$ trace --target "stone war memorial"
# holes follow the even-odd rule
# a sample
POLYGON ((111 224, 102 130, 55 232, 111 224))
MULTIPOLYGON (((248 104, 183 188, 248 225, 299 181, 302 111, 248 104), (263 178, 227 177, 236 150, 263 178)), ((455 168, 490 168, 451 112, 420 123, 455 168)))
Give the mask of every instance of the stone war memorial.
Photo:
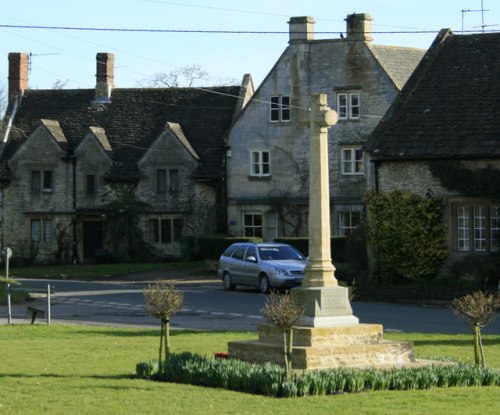
MULTIPOLYGON (((327 106, 327 96, 323 94, 311 95, 311 103, 306 121, 309 125, 310 135, 309 184, 309 259, 302 286, 292 290, 292 294, 304 308, 304 315, 294 328, 292 363, 294 369, 322 369, 342 367, 369 368, 384 368, 419 365, 425 362, 415 360, 412 343, 388 341, 383 339, 383 326, 378 324, 360 324, 358 318, 353 315, 348 295, 348 288, 339 286, 335 276, 335 269, 330 258, 330 207, 328 153, 328 128, 337 123, 338 114, 327 106)), ((274 325, 262 324, 258 329, 258 340, 250 341, 228 342, 228 357, 256 363, 271 362, 283 365, 283 335, 274 325)))

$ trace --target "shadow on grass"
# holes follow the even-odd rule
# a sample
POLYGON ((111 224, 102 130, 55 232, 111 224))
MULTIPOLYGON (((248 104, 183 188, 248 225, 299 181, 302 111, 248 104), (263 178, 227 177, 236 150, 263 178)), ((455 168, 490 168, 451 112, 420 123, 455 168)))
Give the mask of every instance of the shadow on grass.
MULTIPOLYGON (((474 339, 472 333, 469 339, 445 339, 431 340, 433 339, 425 340, 410 340, 416 347, 421 346, 469 346, 473 343, 474 339)), ((482 337, 482 342, 484 346, 493 346, 500 345, 500 338, 494 338, 482 337)))
POLYGON ((133 374, 104 375, 84 375, 80 376, 76 375, 70 375, 50 373, 36 374, 29 374, 14 373, 10 374, 0 374, 0 379, 15 378, 20 378, 18 379, 27 378, 25 379, 34 378, 58 378, 63 379, 72 378, 85 379, 108 380, 122 380, 137 379, 137 376, 133 374))
MULTIPOLYGON (((98 335, 116 337, 134 337, 155 336, 159 336, 160 332, 160 327, 157 329, 150 329, 146 330, 140 329, 104 329, 106 328, 93 330, 94 329, 76 330, 72 332, 80 335, 98 335)), ((206 332, 201 331, 197 330, 176 330, 175 328, 170 330, 170 336, 179 337, 187 335, 193 335, 197 334, 202 335, 206 335, 206 332)), ((218 334, 227 333, 226 331, 210 331, 210 334, 218 334)))

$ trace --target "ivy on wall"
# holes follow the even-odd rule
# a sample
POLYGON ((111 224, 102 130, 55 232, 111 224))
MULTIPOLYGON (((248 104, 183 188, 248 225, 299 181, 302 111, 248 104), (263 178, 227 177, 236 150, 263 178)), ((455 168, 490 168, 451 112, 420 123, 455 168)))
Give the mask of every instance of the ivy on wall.
POLYGON ((401 276, 411 281, 429 280, 437 275, 442 264, 448 253, 443 215, 445 207, 440 199, 419 196, 409 192, 394 191, 386 193, 380 193, 372 192, 367 195, 366 200, 368 219, 368 234, 375 260, 377 269, 381 278, 389 281, 397 276, 401 276))
POLYGON ((458 192, 464 196, 496 199, 500 199, 500 170, 494 168, 490 166, 478 169, 472 169, 465 167, 463 163, 459 161, 430 161, 429 166, 431 174, 440 180, 441 185, 449 191, 458 192))

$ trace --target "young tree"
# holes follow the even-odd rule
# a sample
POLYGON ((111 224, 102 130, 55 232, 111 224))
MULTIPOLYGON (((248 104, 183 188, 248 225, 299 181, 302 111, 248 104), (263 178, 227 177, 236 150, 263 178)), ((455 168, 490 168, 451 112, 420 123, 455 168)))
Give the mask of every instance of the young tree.
POLYGON ((166 363, 170 353, 170 317, 182 309, 184 298, 183 293, 179 291, 175 291, 173 285, 156 282, 153 284, 149 284, 148 288, 143 291, 146 311, 148 314, 161 320, 160 342, 159 353, 159 375, 163 373, 164 364, 162 364, 162 349, 164 344, 164 363, 166 363))
POLYGON ((496 310, 500 305, 500 296, 498 293, 494 294, 483 293, 482 291, 477 291, 472 294, 457 298, 451 302, 450 307, 456 314, 461 316, 471 324, 473 325, 474 331, 474 356, 476 365, 485 366, 485 358, 481 335, 481 327, 490 323, 496 316, 496 310))
POLYGON ((299 305, 289 291, 281 295, 275 292, 271 292, 263 309, 262 308, 262 313, 269 323, 274 324, 278 329, 282 331, 283 335, 284 356, 286 373, 287 379, 289 379, 292 371, 293 334, 293 327, 302 316, 304 312, 304 307, 299 305))

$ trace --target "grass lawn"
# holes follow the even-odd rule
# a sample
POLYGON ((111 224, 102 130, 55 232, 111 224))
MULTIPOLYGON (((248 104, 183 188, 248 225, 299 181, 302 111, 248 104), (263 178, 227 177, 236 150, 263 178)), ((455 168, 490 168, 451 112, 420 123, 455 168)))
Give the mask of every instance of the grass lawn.
POLYGON ((94 279, 104 280, 107 278, 130 273, 151 271, 160 269, 171 270, 184 270, 202 265, 202 262, 171 262, 167 263, 120 263, 88 265, 48 265, 44 266, 37 265, 26 267, 16 267, 10 269, 10 276, 22 278, 60 279, 63 280, 96 280, 94 279))
MULTIPOLYGON (((159 330, 47 325, 0 326, 0 414, 107 414, 282 414, 286 413, 341 414, 465 414, 500 413, 500 388, 451 388, 420 391, 391 391, 293 399, 275 399, 215 389, 167 383, 151 382, 134 378, 135 363, 157 357, 159 330)), ((447 356, 472 361, 472 335, 441 335, 388 333, 385 337, 389 339, 414 341, 418 357, 447 356)), ((173 331, 172 341, 173 351, 189 351, 206 354, 227 351, 227 341, 256 338, 255 333, 214 333, 173 331)), ((500 367, 500 335, 488 335, 484 340, 487 364, 491 367, 500 367)))

